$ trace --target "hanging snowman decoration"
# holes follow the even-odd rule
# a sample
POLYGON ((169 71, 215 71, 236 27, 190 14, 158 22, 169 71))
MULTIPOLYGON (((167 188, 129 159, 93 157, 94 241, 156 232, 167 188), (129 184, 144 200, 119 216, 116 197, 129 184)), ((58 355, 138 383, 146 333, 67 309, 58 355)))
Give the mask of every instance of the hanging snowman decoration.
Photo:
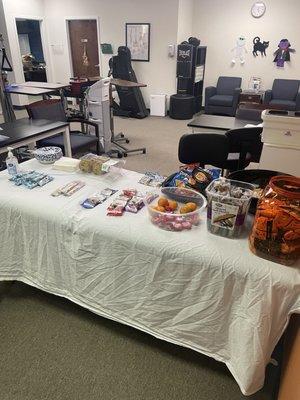
POLYGON ((248 52, 246 48, 246 40, 244 36, 239 36, 236 42, 236 46, 231 50, 233 53, 233 55, 232 64, 236 64, 237 61, 240 61, 241 66, 242 65, 246 62, 245 61, 244 55, 248 52))

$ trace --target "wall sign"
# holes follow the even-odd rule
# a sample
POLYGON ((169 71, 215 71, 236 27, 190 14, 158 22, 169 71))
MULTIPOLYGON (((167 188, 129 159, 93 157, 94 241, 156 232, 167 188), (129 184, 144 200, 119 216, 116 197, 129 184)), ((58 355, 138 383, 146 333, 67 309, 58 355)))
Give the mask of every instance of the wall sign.
POLYGON ((126 46, 130 49, 132 61, 141 61, 150 62, 150 23, 126 23, 126 46))

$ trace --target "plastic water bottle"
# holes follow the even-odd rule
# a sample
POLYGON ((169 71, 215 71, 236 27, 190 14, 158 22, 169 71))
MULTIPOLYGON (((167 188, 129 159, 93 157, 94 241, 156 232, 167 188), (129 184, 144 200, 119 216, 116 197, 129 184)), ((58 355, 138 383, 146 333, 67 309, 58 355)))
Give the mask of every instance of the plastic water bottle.
POLYGON ((17 174, 18 172, 18 159, 14 156, 12 152, 13 148, 9 147, 8 148, 8 155, 6 159, 6 163, 8 174, 12 176, 17 174))

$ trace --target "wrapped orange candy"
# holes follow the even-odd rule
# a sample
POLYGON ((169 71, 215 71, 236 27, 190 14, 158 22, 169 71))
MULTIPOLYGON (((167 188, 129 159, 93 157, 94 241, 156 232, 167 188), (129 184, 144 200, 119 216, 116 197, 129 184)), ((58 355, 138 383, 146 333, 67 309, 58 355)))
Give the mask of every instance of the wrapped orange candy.
POLYGON ((263 193, 258 205, 252 230, 249 238, 250 248, 257 255, 264 258, 287 265, 292 265, 300 256, 300 178, 296 177, 280 175, 272 178, 263 193))

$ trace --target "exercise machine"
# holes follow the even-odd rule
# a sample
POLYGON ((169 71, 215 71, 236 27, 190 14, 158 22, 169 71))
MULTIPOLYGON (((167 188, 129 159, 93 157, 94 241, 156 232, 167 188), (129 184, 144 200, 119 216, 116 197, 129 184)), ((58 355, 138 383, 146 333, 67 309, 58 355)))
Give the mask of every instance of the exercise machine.
MULTIPOLYGON (((144 118, 148 116, 148 111, 146 108, 144 100, 141 92, 140 87, 121 86, 117 85, 116 88, 119 98, 119 106, 114 101, 113 105, 114 115, 138 118, 144 118)), ((136 76, 131 64, 131 56, 130 49, 125 46, 120 46, 118 49, 118 55, 112 57, 109 62, 110 72, 109 70, 109 75, 116 79, 124 80, 133 82, 137 82, 136 76)))

